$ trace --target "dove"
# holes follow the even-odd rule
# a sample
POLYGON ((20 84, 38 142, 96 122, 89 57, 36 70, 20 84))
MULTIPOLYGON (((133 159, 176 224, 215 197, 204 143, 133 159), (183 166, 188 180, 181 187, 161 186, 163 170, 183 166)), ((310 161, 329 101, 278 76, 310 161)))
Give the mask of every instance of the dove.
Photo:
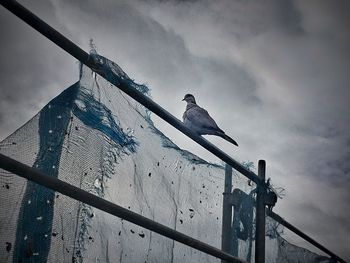
POLYGON ((237 142, 227 135, 226 135, 224 131, 220 129, 214 120, 209 114, 206 110, 197 105, 195 98, 192 94, 186 94, 183 100, 187 102, 186 110, 183 115, 183 119, 184 125, 190 129, 194 132, 200 135, 214 135, 219 136, 228 141, 236 146, 238 146, 237 142))

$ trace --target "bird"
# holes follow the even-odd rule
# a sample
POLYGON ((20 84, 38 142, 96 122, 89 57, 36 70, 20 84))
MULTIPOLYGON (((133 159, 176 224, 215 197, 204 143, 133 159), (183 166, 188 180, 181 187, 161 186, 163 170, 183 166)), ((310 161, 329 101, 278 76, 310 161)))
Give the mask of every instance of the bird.
POLYGON ((184 125, 199 135, 215 135, 220 137, 228 141, 236 146, 238 146, 237 142, 227 135, 226 135, 224 131, 220 129, 214 120, 209 114, 206 110, 197 105, 195 98, 192 94, 186 94, 182 101, 188 102, 187 103, 186 109, 183 115, 183 121, 184 125))

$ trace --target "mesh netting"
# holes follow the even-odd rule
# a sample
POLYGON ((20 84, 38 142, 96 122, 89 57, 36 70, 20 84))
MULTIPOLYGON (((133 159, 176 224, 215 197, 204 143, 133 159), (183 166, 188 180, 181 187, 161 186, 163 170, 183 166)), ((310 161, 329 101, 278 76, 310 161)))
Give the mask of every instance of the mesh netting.
MULTIPOLYGON (((86 67, 81 67, 80 80, 50 102, 32 119, 0 144, 0 152, 42 171, 149 218, 202 241, 219 248, 221 244, 222 194, 224 183, 224 170, 222 166, 209 163, 186 151, 180 149, 154 126, 146 109, 86 67)), ((0 194, 1 205, 0 220, 0 262, 221 262, 215 258, 103 212, 2 170, 0 170, 1 189, 0 194)), ((254 262, 254 247, 255 223, 254 212, 255 186, 242 176, 234 173, 232 186, 243 191, 248 195, 235 209, 232 253, 249 262, 254 262)), ((322 262, 324 258, 289 243, 282 238, 282 227, 267 217, 266 262, 322 262)), ((104 74, 114 80, 122 79, 128 81, 130 85, 147 94, 148 90, 146 86, 136 84, 114 63, 96 54, 91 53, 103 66, 104 74)))

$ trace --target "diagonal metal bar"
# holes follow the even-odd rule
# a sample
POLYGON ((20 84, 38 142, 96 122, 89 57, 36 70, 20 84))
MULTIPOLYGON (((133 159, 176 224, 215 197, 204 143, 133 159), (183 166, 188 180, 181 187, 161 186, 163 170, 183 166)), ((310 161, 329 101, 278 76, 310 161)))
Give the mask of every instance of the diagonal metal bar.
MULTIPOLYGON (((316 241, 312 238, 304 233, 300 230, 287 221, 277 214, 271 210, 267 208, 266 209, 266 215, 273 219, 299 236, 310 243, 311 244, 327 254, 333 259, 342 263, 346 263, 343 259, 338 256, 316 241)), ((232 195, 235 195, 236 197, 241 199, 244 195, 244 198, 251 198, 250 196, 241 190, 237 188, 233 191, 232 195)), ((242 201, 240 200, 239 200, 237 205, 236 201, 230 203, 234 206, 237 206, 242 201)), ((232 201, 236 200, 232 197, 232 201)), ((254 201, 254 206, 256 206, 256 204, 254 201)))
MULTIPOLYGON (((141 104, 180 131, 198 143, 210 152, 257 184, 265 184, 254 172, 250 171, 241 164, 225 153, 208 141, 185 127, 183 123, 170 113, 139 91, 129 86, 127 82, 112 83, 116 86, 141 104)), ((110 82, 100 69, 101 66, 86 52, 42 20, 17 2, 10 0, 0 0, 0 4, 45 36, 57 45, 107 80, 110 82)))
POLYGON ((304 233, 300 230, 288 222, 280 216, 272 211, 268 209, 266 209, 267 213, 267 215, 290 230, 304 239, 322 251, 326 253, 332 257, 332 259, 334 259, 342 263, 346 263, 344 260, 332 252, 309 236, 304 233))
POLYGON ((77 200, 85 203, 105 212, 123 219, 150 230, 186 245, 198 250, 229 262, 238 263, 244 263, 246 262, 216 248, 172 229, 140 215, 127 209, 94 195, 77 187, 60 180, 55 177, 46 175, 33 168, 19 162, 0 153, 0 168, 1 168, 15 174, 39 184, 77 200))

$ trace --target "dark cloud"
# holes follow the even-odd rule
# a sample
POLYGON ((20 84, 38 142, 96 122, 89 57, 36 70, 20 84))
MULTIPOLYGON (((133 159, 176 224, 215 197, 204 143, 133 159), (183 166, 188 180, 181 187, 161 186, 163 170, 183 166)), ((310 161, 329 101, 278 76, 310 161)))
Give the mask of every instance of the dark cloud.
MULTIPOLYGON (((348 246, 347 237, 350 233, 350 227, 348 223, 348 219, 350 215, 349 211, 344 211, 344 213, 340 215, 334 213, 330 207, 325 205, 321 208, 317 205, 310 203, 305 203, 295 207, 290 207, 299 211, 295 215, 290 217, 290 221, 296 225, 300 229, 308 229, 308 233, 313 233, 312 237, 317 240, 322 244, 327 244, 327 248, 333 251, 342 251, 346 253, 348 246), (300 220, 297 215, 303 215, 303 220, 300 220), (337 225, 342 226, 341 228, 336 227, 337 225)), ((315 250, 313 246, 304 241, 299 237, 295 235, 290 235, 290 240, 294 243, 310 249, 315 250)), ((322 250, 317 252, 322 253, 322 250)))
MULTIPOLYGON (((0 33, 2 37, 1 43, 0 64, 1 91, 0 96, 0 117, 2 125, 0 133, 0 137, 3 138, 11 133, 35 114, 43 106, 63 89, 62 84, 69 85, 72 81, 72 76, 76 75, 74 60, 47 40, 5 9, 1 7, 0 12, 0 33), (73 71, 69 73, 69 69, 73 71)), ((51 15, 50 7, 45 15, 51 15)))

